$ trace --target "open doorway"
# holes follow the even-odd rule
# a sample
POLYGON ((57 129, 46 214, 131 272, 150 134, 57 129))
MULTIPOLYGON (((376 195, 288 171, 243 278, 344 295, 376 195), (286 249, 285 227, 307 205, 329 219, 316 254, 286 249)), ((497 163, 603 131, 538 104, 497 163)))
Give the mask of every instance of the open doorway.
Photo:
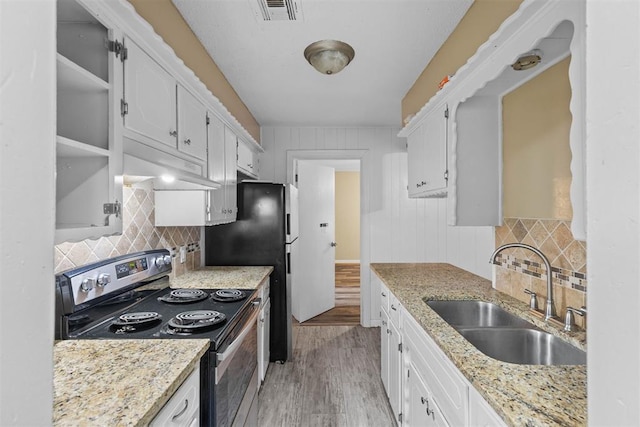
MULTIPOLYGON (((306 280, 292 291, 295 299, 296 290, 304 291, 303 301, 299 302, 301 315, 313 310, 313 317, 301 316, 302 325, 359 325, 361 316, 360 293, 360 159, 316 159, 312 160, 301 160, 295 179, 298 180, 300 196, 300 239, 310 251, 317 242, 305 242, 304 217, 306 211, 309 216, 315 216, 326 207, 318 205, 322 199, 319 195, 305 195, 305 183, 310 182, 309 172, 315 170, 322 183, 317 184, 323 193, 327 190, 324 184, 331 180, 332 208, 328 221, 329 225, 325 224, 324 230, 332 232, 332 263, 326 263, 320 259, 306 265, 307 269, 320 269, 314 273, 305 270, 306 280), (327 306, 324 300, 328 294, 331 298, 331 307, 327 306), (302 307, 312 301, 315 307, 302 307), (325 175, 327 170, 331 171, 330 179, 325 175), (308 297, 313 296, 317 304, 308 297), (320 277, 329 278, 321 281, 320 277), (316 167, 309 167, 310 163, 316 167)), ((314 221, 309 224, 309 234, 316 233, 314 221)), ((292 286, 296 287, 295 277, 292 286)), ((296 313, 294 300, 294 319, 296 313)))
POLYGON ((336 228, 335 232, 336 242, 335 281, 335 299, 336 305, 334 309, 338 318, 349 324, 359 324, 360 320, 360 167, 359 162, 348 161, 335 167, 335 218, 336 228))

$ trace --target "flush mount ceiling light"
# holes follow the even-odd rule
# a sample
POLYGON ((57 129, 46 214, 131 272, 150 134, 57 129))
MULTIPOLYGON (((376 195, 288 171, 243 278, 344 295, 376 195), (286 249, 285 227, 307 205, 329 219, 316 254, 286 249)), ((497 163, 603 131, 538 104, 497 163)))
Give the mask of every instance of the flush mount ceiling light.
POLYGON ((334 40, 322 40, 311 44, 304 50, 304 55, 308 62, 317 70, 321 73, 330 75, 338 73, 352 61, 355 55, 354 49, 346 43, 334 40))
POLYGON ((542 56, 542 51, 536 49, 518 58, 511 66, 516 71, 526 70, 534 67, 540 63, 542 56))

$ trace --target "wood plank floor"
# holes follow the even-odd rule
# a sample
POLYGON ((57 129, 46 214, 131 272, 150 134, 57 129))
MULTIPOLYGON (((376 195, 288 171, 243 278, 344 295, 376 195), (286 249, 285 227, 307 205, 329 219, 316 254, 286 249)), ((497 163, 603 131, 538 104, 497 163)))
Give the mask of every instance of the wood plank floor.
POLYGON ((332 325, 360 325, 360 264, 352 263, 339 263, 335 265, 335 308, 306 321, 301 324, 297 322, 295 318, 293 320, 294 324, 305 326, 332 325))
POLYGON ((380 329, 357 326, 294 326, 293 331, 293 360, 280 365, 271 363, 263 386, 259 395, 259 426, 350 427, 387 427, 396 425, 380 377, 380 329))

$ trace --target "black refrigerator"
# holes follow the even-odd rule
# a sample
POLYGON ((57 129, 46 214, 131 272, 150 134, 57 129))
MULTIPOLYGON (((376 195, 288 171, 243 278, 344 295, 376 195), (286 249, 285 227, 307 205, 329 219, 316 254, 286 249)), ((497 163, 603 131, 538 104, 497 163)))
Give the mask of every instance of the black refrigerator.
MULTIPOLYGON (((291 286, 287 272, 291 249, 296 243, 297 227, 291 227, 292 223, 297 223, 297 218, 293 219, 298 209, 291 209, 286 197, 285 185, 259 181, 245 181, 237 185, 237 203, 238 209, 236 221, 232 223, 205 227, 205 264, 209 266, 274 266, 270 278, 271 319, 270 324, 270 362, 283 362, 291 358, 292 347, 291 316, 291 286)), ((292 198, 297 202, 297 192, 292 198)))

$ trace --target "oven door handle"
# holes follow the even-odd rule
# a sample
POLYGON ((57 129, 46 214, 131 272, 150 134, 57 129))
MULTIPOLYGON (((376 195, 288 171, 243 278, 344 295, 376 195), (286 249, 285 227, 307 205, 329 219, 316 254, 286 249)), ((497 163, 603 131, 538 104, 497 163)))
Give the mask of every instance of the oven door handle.
POLYGON ((242 344, 245 338, 252 330, 253 325, 257 323, 257 318, 260 311, 256 308, 254 308, 254 312, 246 323, 246 325, 242 331, 226 349, 223 353, 217 354, 217 359, 218 365, 216 369, 216 381, 221 378, 230 360, 238 349, 242 344))

